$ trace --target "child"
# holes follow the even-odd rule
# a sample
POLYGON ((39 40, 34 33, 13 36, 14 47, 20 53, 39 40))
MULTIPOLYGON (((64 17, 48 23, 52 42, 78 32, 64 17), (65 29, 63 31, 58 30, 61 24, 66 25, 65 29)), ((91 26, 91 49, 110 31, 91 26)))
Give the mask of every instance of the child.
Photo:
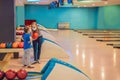
POLYGON ((39 35, 37 39, 33 39, 33 43, 34 57, 34 61, 37 63, 41 63, 39 62, 40 60, 41 49, 42 41, 42 35, 40 31, 40 29, 38 29, 38 26, 36 22, 32 22, 31 27, 32 29, 32 33, 36 32, 37 34, 38 32, 38 36, 39 35))
POLYGON ((23 65, 28 67, 29 68, 35 68, 31 66, 31 61, 32 47, 32 40, 30 32, 30 28, 29 27, 25 27, 24 30, 23 38, 24 42, 24 55, 22 59, 23 65))

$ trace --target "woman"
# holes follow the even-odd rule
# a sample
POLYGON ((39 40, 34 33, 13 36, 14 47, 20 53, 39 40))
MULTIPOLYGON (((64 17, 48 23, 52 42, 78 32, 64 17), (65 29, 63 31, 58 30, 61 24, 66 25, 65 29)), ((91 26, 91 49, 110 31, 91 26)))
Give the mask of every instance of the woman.
POLYGON ((38 38, 37 39, 33 39, 33 43, 34 57, 34 61, 38 63, 41 63, 39 62, 40 58, 41 50, 42 39, 42 35, 39 29, 38 28, 37 23, 36 22, 32 22, 31 26, 32 32, 33 35, 35 31, 37 34, 38 32, 38 38))

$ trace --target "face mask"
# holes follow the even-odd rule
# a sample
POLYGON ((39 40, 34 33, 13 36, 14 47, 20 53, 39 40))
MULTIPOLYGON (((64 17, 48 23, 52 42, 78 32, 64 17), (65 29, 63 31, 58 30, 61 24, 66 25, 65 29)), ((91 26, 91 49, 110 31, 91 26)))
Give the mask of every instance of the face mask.
POLYGON ((31 29, 35 31, 35 30, 38 28, 34 27, 31 29))

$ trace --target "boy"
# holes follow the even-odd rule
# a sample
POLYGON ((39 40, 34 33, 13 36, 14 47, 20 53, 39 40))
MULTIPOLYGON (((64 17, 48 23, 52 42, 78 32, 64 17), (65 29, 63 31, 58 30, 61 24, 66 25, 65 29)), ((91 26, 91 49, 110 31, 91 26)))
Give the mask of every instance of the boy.
POLYGON ((25 27, 24 30, 23 38, 24 42, 24 55, 22 59, 23 65, 28 67, 29 68, 35 68, 29 65, 31 65, 31 55, 33 51, 32 50, 32 40, 30 32, 30 28, 29 27, 25 27))

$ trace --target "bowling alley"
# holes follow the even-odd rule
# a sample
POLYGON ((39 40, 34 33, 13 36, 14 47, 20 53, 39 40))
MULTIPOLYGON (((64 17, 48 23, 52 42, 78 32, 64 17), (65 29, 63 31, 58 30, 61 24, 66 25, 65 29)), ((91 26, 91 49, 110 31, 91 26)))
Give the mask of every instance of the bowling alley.
POLYGON ((120 80, 120 0, 0 0, 0 80, 120 80))

